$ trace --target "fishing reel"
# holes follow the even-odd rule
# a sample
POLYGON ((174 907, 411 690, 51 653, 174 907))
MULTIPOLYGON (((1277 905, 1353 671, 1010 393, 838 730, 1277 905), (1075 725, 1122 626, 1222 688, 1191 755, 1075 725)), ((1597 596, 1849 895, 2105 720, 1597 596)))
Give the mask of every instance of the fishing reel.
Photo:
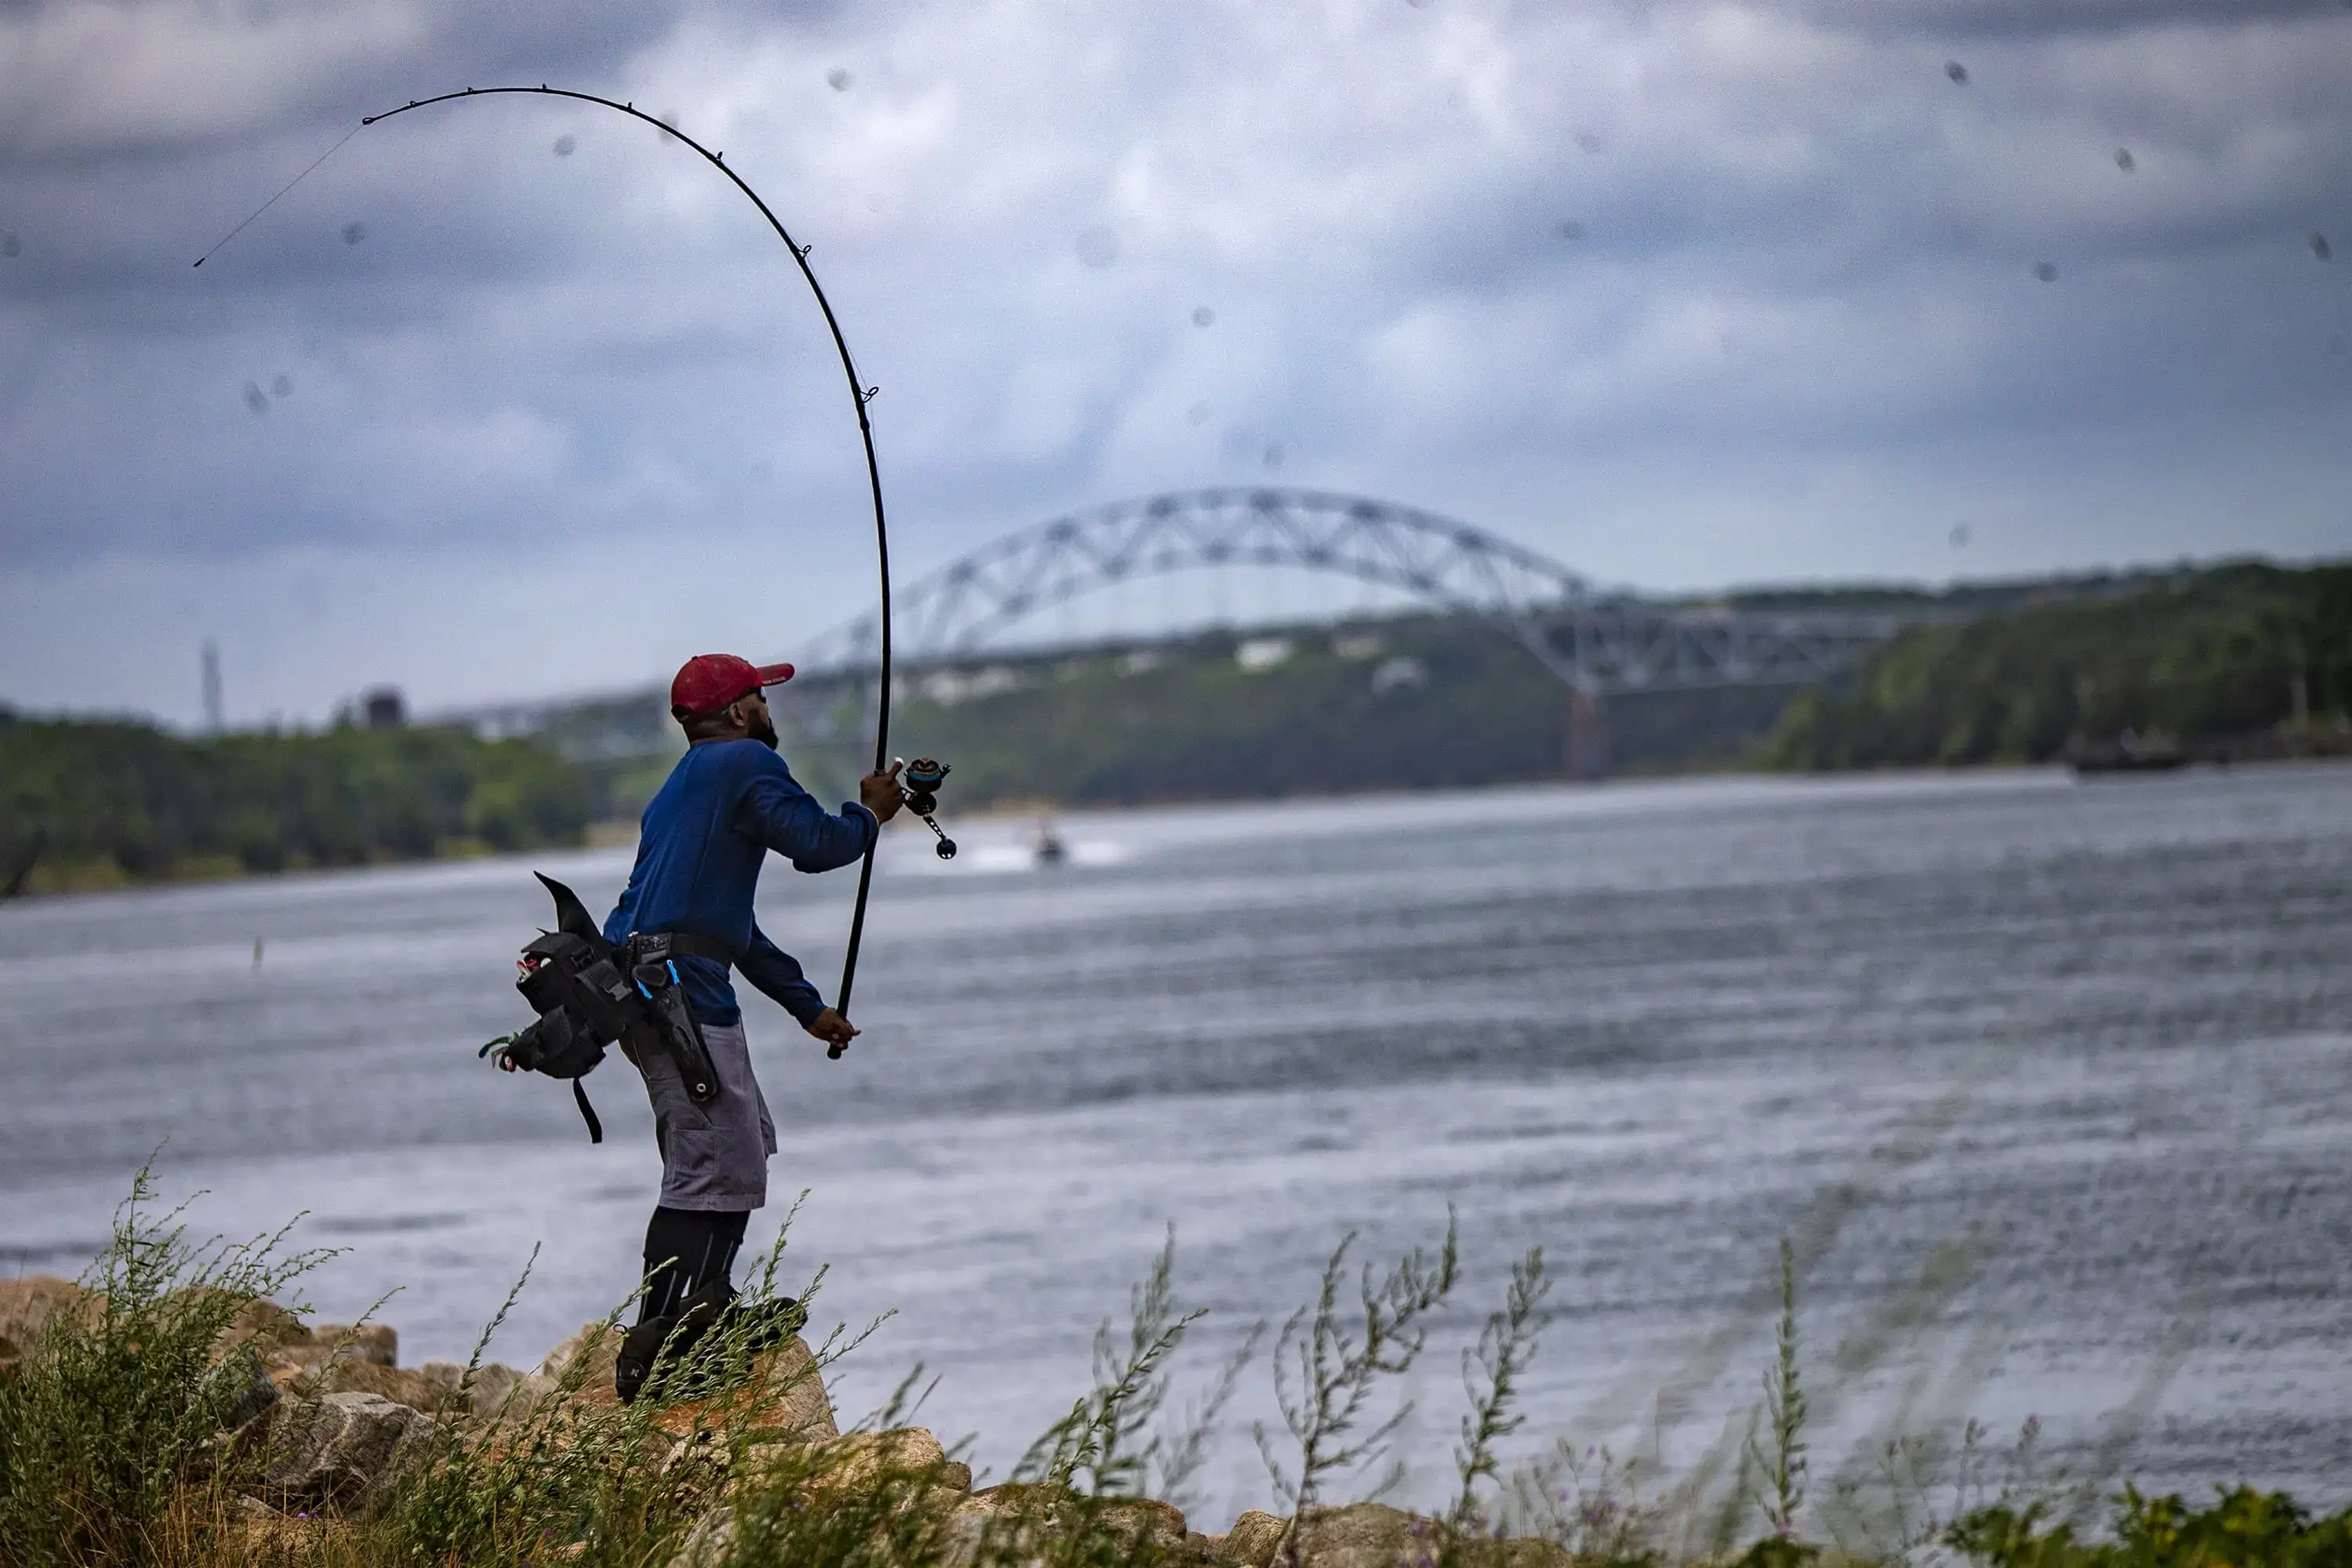
POLYGON ((950 765, 926 756, 903 764, 899 776, 906 806, 923 820, 938 838, 934 852, 943 860, 955 858, 957 843, 946 835, 932 816, 938 807, 936 793, 950 770, 950 765))

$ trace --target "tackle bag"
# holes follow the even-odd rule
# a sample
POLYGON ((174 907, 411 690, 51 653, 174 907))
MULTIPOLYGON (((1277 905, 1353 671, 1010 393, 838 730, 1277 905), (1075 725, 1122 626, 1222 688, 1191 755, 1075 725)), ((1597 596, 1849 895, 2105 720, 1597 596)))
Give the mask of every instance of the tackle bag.
POLYGON ((677 933, 635 936, 619 948, 606 941, 576 895, 567 886, 535 873, 554 900, 558 925, 524 946, 518 963, 517 988, 539 1017, 517 1034, 486 1044, 477 1055, 568 1081, 593 1142, 602 1143, 602 1126, 580 1083, 615 1042, 640 1062, 647 1050, 666 1050, 676 1059, 688 1097, 701 1104, 716 1098, 719 1088, 698 1026, 687 1005, 672 956, 727 958, 722 943, 677 933))

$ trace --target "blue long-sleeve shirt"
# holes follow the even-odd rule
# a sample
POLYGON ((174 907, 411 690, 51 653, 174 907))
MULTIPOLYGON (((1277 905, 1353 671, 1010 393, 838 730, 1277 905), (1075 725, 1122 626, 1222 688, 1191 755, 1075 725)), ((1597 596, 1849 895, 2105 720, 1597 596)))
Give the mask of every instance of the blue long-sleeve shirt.
MULTIPOLYGON (((861 804, 846 803, 839 814, 829 813, 793 778, 783 760, 768 746, 749 739, 692 744, 643 812, 639 849, 628 883, 604 927, 606 938, 617 943, 633 932, 692 932, 734 946, 742 976, 805 1026, 826 1005, 798 963, 757 930, 753 908, 757 879, 767 850, 783 854, 798 870, 815 874, 859 860, 880 830, 878 821, 861 804)), ((695 1016, 707 1025, 725 1026, 738 1023, 741 1013, 725 965, 714 960, 680 958, 677 969, 695 1016)))

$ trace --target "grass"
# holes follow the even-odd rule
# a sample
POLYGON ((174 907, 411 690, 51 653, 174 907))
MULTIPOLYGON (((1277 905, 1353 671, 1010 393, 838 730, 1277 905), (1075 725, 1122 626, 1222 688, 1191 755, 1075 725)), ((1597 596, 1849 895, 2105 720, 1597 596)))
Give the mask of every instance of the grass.
MULTIPOLYGON (((0 1381, 0 1568, 224 1568, 255 1563, 363 1568, 1119 1568, 1209 1563, 1207 1547, 1159 1497, 1181 1497, 1265 1336, 1251 1331, 1191 1404, 1176 1405, 1171 1369, 1202 1313, 1180 1299, 1173 1236, 1132 1296, 1128 1328, 1097 1334, 1091 1386, 1028 1447, 1010 1483, 974 1497, 958 1458, 906 1426, 922 1403, 920 1368, 878 1410, 841 1437, 813 1442, 793 1426, 825 1369, 870 1334, 837 1328, 807 1356, 778 1355, 725 1320, 688 1355, 665 1363, 635 1405, 609 1398, 609 1362, 583 1353, 482 1413, 425 1424, 396 1453, 386 1484, 320 1519, 265 1508, 255 1497, 297 1423, 286 1413, 248 1421, 268 1401, 251 1336, 269 1320, 251 1301, 286 1295, 325 1254, 289 1248, 285 1231, 241 1243, 192 1243, 177 1210, 157 1217, 144 1172, 85 1281, 97 1294, 57 1319, 0 1381)), ((2316 1519, 2288 1498, 2239 1487, 2205 1506, 2122 1488, 2102 1529, 2085 1529, 2067 1494, 2036 1476, 2032 1424, 2003 1457, 1971 1425, 1951 1453, 1906 1438, 1886 1446, 1881 1507, 1808 1506, 1805 1387, 1795 1255, 1782 1247, 1773 1349, 1734 1472, 1675 1479, 1563 1440, 1532 1462, 1507 1465, 1504 1450, 1528 1422, 1522 1389, 1551 1314, 1543 1253, 1528 1252, 1462 1358, 1465 1394, 1451 1501, 1437 1518, 1341 1502, 1392 1487, 1410 1405, 1395 1395, 1461 1283, 1458 1234, 1451 1221, 1437 1246, 1376 1268, 1345 1239, 1325 1266, 1317 1295, 1275 1334, 1271 1364, 1282 1426, 1255 1430, 1274 1496, 1287 1512, 1229 1563, 1412 1568, 1789 1568, 1835 1550, 1846 1562, 1967 1561, 2007 1568, 2301 1568, 2352 1563, 2352 1510, 2316 1519)), ((773 1299, 782 1247, 758 1265, 747 1296, 773 1299)), ((480 1343, 452 1407, 469 1409, 480 1343)))

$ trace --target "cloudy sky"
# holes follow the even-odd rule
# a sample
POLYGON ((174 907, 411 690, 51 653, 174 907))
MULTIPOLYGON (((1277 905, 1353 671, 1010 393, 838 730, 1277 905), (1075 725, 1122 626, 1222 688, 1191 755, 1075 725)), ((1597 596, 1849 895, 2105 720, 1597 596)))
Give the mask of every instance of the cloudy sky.
POLYGON ((854 416, 820 320, 779 244, 717 173, 652 129, 595 107, 520 97, 443 105, 361 132, 198 269, 189 263, 369 113, 452 87, 551 81, 635 101, 723 152, 807 242, 866 374, 902 574, 1059 510, 1160 489, 1272 480, 1383 496, 1485 524, 1611 583, 1661 589, 1813 578, 1948 578, 2261 552, 2298 559, 2352 552, 2352 6, 2342 0, 931 0, 788 5, 430 0, 0 0, 0 702, 196 718, 200 646, 218 640, 233 721, 320 717, 365 685, 395 681, 422 707, 641 683, 708 646, 776 656, 870 601, 873 568, 854 416))

